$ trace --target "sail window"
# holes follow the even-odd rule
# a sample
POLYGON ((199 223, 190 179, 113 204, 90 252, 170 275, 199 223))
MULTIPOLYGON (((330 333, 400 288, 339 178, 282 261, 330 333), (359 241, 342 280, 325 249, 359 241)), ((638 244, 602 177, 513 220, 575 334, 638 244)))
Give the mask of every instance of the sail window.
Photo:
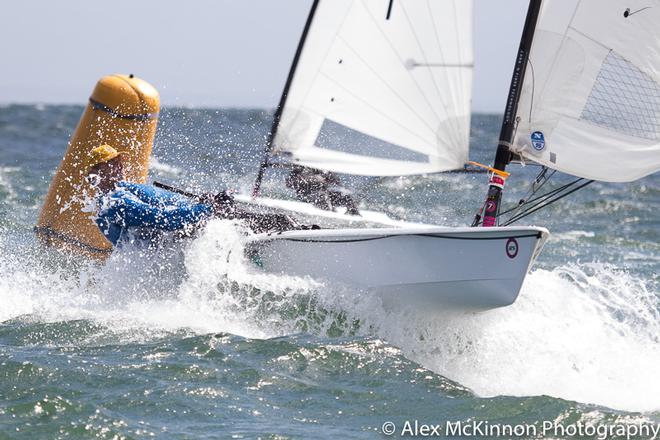
POLYGON ((649 76, 617 54, 610 52, 603 62, 597 78, 581 114, 581 119, 600 126, 632 136, 652 140, 660 140, 660 85, 649 76))
POLYGON ((324 119, 321 129, 315 143, 317 147, 351 154, 384 159, 428 163, 430 156, 410 150, 363 133, 328 119, 324 119))

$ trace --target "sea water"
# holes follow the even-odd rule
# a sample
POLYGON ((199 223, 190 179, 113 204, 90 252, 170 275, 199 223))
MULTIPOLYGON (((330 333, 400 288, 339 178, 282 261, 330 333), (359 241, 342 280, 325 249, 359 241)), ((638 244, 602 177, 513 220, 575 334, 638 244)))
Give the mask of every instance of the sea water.
MULTIPOLYGON (((536 426, 536 438, 575 438, 578 426, 653 427, 660 423, 660 174, 626 184, 595 183, 521 222, 548 227, 552 234, 513 306, 481 313, 389 307, 367 292, 339 290, 320 280, 260 274, 243 255, 244 233, 240 224, 212 220, 196 239, 155 250, 138 244, 123 248, 102 265, 60 255, 38 245, 32 231, 49 184, 83 107, 10 105, 0 109, 0 438, 381 438, 392 425, 397 436, 421 433, 420 425, 436 426, 441 436, 467 436, 470 432, 446 431, 457 426, 536 426), (572 431, 542 431, 543 425, 576 428, 572 431)), ((273 114, 266 110, 164 109, 154 148, 150 178, 204 193, 228 188, 249 192, 273 114)), ((440 174, 399 178, 346 178, 364 207, 412 221, 458 226, 470 223, 485 194, 487 182, 484 174, 440 174)), ((500 116, 475 114, 472 121, 471 158, 481 162, 492 162, 500 116)), ((504 204, 514 205, 525 193, 538 167, 512 165, 504 204)), ((281 171, 271 171, 264 182, 264 195, 288 197, 281 171)), ((476 430, 476 437, 497 438, 498 432, 476 430)), ((554 186, 571 180, 560 176, 554 186)))

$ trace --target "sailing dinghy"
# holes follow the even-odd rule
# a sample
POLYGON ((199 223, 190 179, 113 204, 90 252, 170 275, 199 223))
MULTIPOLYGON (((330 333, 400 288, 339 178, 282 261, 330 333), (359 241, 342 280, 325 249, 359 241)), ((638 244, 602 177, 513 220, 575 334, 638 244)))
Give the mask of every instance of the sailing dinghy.
MULTIPOLYGON (((370 176, 396 176, 439 172, 462 169, 468 158, 472 72, 472 0, 425 2, 414 0, 384 1, 344 0, 318 0, 313 3, 280 103, 277 109, 264 158, 252 194, 257 197, 265 169, 293 164, 334 172, 370 176)), ((344 220, 351 228, 298 231, 254 235, 249 239, 248 254, 258 269, 268 272, 304 276, 356 289, 367 290, 408 300, 418 299, 440 306, 468 309, 485 309, 513 304, 526 274, 547 237, 548 231, 538 227, 456 228, 399 222, 380 214, 362 210, 360 217, 320 210, 306 203, 240 196, 236 200, 253 206, 275 208, 344 220), (377 224, 380 228, 353 228, 361 222, 377 224)))
MULTIPOLYGON (((488 195, 473 224, 487 227, 449 228, 347 229, 285 232, 277 235, 258 234, 251 239, 251 256, 257 267, 269 272, 303 275, 397 296, 405 301, 419 297, 438 305, 463 308, 484 309, 508 305, 515 301, 525 276, 549 233, 543 228, 510 225, 596 180, 611 182, 629 182, 660 170, 660 26, 660 5, 632 2, 628 5, 615 0, 531 0, 513 73, 494 165, 490 170, 488 195), (502 195, 508 173, 504 169, 513 160, 534 162, 542 167, 527 196, 511 209, 501 210, 502 195), (576 176, 575 180, 541 194, 542 189, 557 171, 576 176)), ((402 1, 393 3, 403 15, 410 3, 402 1)), ((294 152, 302 160, 311 160, 304 152, 294 152)))

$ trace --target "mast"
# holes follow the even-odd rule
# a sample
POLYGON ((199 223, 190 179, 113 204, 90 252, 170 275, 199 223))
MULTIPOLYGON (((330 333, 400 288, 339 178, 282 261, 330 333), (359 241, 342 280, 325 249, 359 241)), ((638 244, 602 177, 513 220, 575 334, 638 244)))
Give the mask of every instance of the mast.
MULTIPOLYGON (((505 180, 508 175, 505 171, 507 165, 511 160, 512 154, 510 147, 515 132, 517 111, 536 26, 542 3, 542 0, 530 0, 517 57, 515 63, 501 129, 494 165, 495 170, 491 177, 486 201, 484 206, 483 221, 483 226, 496 226, 505 180)), ((473 226, 478 224, 481 215, 477 214, 473 226)))
POLYGON ((282 94, 274 115, 272 125, 268 135, 268 138, 261 164, 256 178, 254 183, 252 197, 258 197, 260 188, 264 173, 269 164, 268 162, 283 110, 286 102, 287 96, 293 80, 297 66, 300 57, 315 13, 320 0, 314 0, 311 7, 300 39, 287 78, 282 94))

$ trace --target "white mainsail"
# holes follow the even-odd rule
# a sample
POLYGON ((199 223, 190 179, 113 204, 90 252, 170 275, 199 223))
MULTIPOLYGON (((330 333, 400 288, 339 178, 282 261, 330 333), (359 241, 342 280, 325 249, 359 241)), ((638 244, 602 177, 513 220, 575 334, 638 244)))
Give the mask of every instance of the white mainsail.
POLYGON ((544 0, 536 26, 531 52, 517 113, 518 126, 511 149, 526 158, 566 173, 589 179, 617 182, 631 181, 660 170, 660 1, 581 0, 544 0))
POLYGON ((310 167, 342 173, 383 176, 428 173, 462 168, 467 160, 468 153, 473 56, 472 43, 472 0, 319 0, 292 76, 270 152, 290 154, 292 162, 310 167))

